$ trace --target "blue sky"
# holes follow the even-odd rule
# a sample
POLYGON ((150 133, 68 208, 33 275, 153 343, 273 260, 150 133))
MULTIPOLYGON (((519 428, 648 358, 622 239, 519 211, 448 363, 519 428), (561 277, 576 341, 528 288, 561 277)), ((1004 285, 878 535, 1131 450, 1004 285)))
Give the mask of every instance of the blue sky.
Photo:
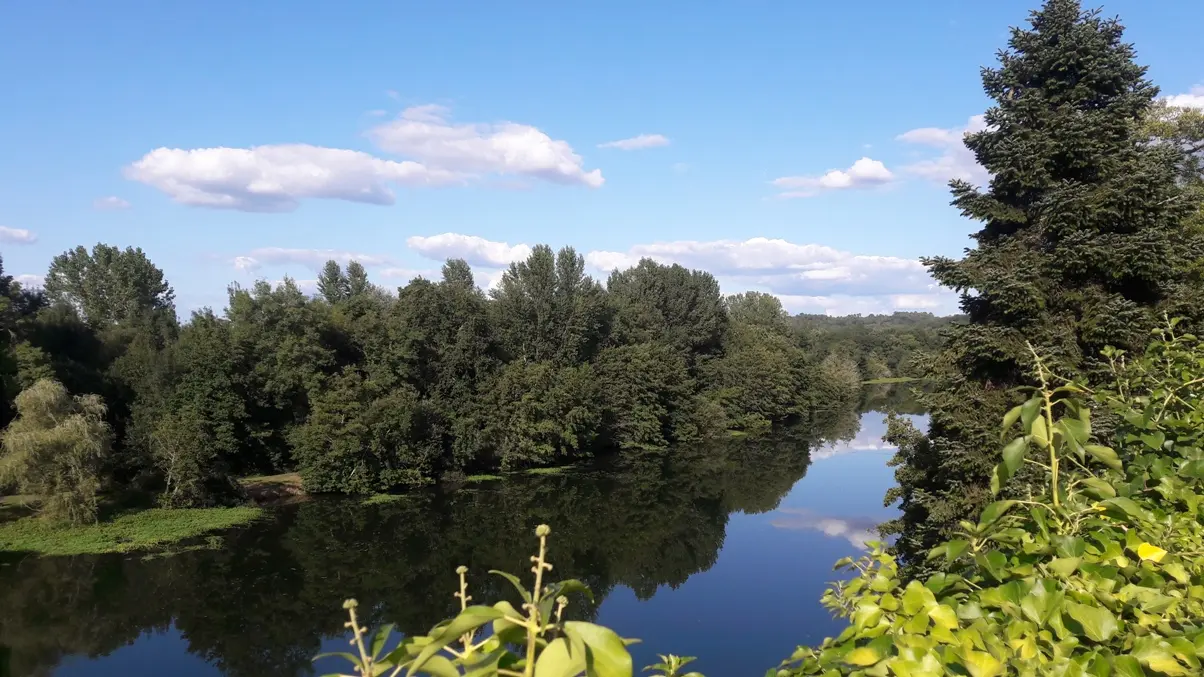
MULTIPOLYGON (((978 75, 1035 2, 936 0, 922 2, 495 2, 137 1, 43 1, 6 4, 0 31, 0 246, 7 272, 34 281, 58 252, 97 242, 141 246, 173 282, 181 312, 205 305, 224 307, 226 284, 259 278, 311 280, 325 258, 360 258, 378 283, 394 288, 416 273, 432 274, 447 255, 468 258, 485 287, 532 244, 574 245, 599 277, 644 255, 712 270, 728 292, 757 288, 778 294, 791 311, 841 313, 920 309, 949 312, 955 299, 931 285, 916 256, 961 253, 974 226, 948 206, 947 177, 982 175, 959 146, 960 135, 987 106, 978 75)), ((1204 51, 1197 48, 1204 3, 1121 0, 1103 6, 1122 17, 1153 80, 1182 103, 1204 106, 1204 51)))

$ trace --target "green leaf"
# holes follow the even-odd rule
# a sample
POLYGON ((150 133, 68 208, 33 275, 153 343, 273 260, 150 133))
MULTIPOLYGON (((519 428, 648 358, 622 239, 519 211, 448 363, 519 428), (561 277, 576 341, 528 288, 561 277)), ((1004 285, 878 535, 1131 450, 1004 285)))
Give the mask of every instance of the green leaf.
POLYGON ((1129 655, 1115 656, 1111 662, 1113 673, 1116 677, 1145 677, 1145 673, 1137 659, 1129 655))
POLYGON ((1090 427, 1087 422, 1076 418, 1063 417, 1055 424, 1055 428, 1059 429, 1066 438, 1073 443, 1078 445, 1082 445, 1086 443, 1090 436, 1090 427))
POLYGON ((560 595, 567 595, 573 593, 579 593, 584 595, 590 602, 594 602, 594 597, 591 589, 581 581, 576 579, 566 579, 547 586, 548 596, 554 599, 560 595))
POLYGON ((1100 502, 1106 508, 1111 508, 1116 510, 1128 517, 1142 517, 1146 512, 1134 501, 1126 497, 1119 497, 1119 496, 1100 502))
POLYGON ((937 626, 950 630, 958 628, 958 620, 955 611, 947 605, 942 604, 932 608, 929 612, 929 616, 937 626))
POLYGON ((985 651, 963 650, 962 662, 971 677, 996 677, 1003 674, 1004 664, 985 651))
POLYGON ((1002 462, 994 467, 990 481, 990 489, 993 494, 998 494, 1011 476, 1002 462))
POLYGON ((1021 436, 1014 439, 1004 447, 1002 451, 1003 463, 1006 467, 1008 471, 1008 476, 1014 475, 1023 462, 1023 460, 1029 449, 1028 437, 1021 436))
POLYGON ((994 502, 986 506, 982 511, 978 525, 978 528, 980 532, 993 525, 1009 509, 1016 503, 1013 499, 994 502))
POLYGON ((1045 418, 1040 416, 1033 420, 1031 431, 1031 436, 1038 445, 1044 445, 1050 440, 1050 431, 1048 430, 1045 418))
POLYGON ((458 639, 463 635, 495 620, 502 617, 503 613, 495 608, 482 606, 470 606, 461 612, 432 636, 430 643, 426 645, 414 660, 406 675, 411 676, 431 657, 444 647, 458 639))
POLYGON ((844 657, 845 662, 858 666, 864 667, 876 664, 880 661, 882 657, 877 650, 870 646, 865 646, 853 650, 844 657))
POLYGON ((518 577, 512 574, 506 572, 495 570, 490 570, 489 573, 497 575, 504 578, 510 582, 519 593, 524 602, 529 604, 532 603, 531 595, 523 585, 518 577))
POLYGON ((394 628, 394 624, 387 624, 377 629, 371 644, 371 656, 375 659, 379 657, 384 647, 394 628))
POLYGON ((587 622, 569 621, 564 624, 564 630, 567 636, 580 641, 586 646, 587 652, 586 660, 588 677, 631 677, 633 668, 631 657, 622 639, 610 629, 587 622))
POLYGON ((1094 477, 1084 477, 1081 481, 1086 487, 1088 493, 1096 498, 1101 499, 1111 498, 1116 496, 1116 490, 1110 483, 1100 478, 1094 477))
POLYGON ((434 677, 460 677, 460 673, 451 661, 447 657, 440 655, 435 655, 426 661, 418 670, 418 672, 428 674, 434 677))
POLYGON ((1023 405, 1017 405, 1008 411, 1005 415, 1003 419, 1001 434, 1001 441, 1007 437, 1008 432, 1020 417, 1023 405))
POLYGON ((1066 602, 1065 607, 1068 614, 1083 627, 1083 630, 1087 637, 1097 642, 1106 642, 1118 631, 1118 625, 1116 619, 1112 613, 1103 607, 1087 605, 1074 602, 1066 602))
POLYGON ((313 657, 312 661, 316 661, 324 658, 333 657, 340 657, 347 660, 357 667, 361 667, 361 662, 359 657, 350 653, 344 652, 328 652, 319 654, 313 657))
POLYGON ((1098 461, 1112 469, 1121 471, 1122 467, 1121 461, 1115 451, 1111 448, 1106 446, 1092 444, 1088 444, 1083 446, 1085 451, 1098 461))
POLYGON ((557 638, 547 645, 540 654, 536 661, 534 671, 535 677, 573 677, 586 671, 585 654, 583 647, 571 652, 569 641, 564 638, 557 638))
POLYGON ((1030 432, 1034 421, 1037 419, 1040 409, 1043 400, 1039 396, 1030 399, 1021 405, 1021 415, 1020 415, 1022 426, 1026 433, 1030 432))
POLYGON ((1161 431, 1157 430, 1153 432, 1140 435, 1140 440, 1151 449, 1156 451, 1160 451, 1165 441, 1165 434, 1161 431))

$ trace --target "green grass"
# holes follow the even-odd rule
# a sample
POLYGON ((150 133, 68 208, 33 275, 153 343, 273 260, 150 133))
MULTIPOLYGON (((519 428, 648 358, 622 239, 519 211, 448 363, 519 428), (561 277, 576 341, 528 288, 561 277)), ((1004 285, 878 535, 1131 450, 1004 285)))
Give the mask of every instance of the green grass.
POLYGON ((386 504, 396 502, 405 498, 405 496, 400 494, 374 494, 362 500, 361 504, 366 506, 369 505, 373 505, 386 504))
POLYGON ((211 532, 245 524, 257 519, 262 513, 262 509, 251 507, 199 509, 152 509, 129 513, 93 525, 77 526, 55 524, 32 516, 0 524, 0 551, 17 551, 32 552, 44 555, 74 555, 137 551, 154 549, 211 532))
POLYGON ((500 475, 494 474, 476 474, 465 477, 464 482, 469 483, 476 483, 501 480, 504 478, 500 475))
POLYGON ((922 379, 911 377, 889 377, 885 378, 881 378, 868 380, 862 382, 863 385, 869 385, 892 384, 921 381, 922 379))
POLYGON ((565 466, 548 467, 538 468, 531 468, 524 471, 526 474, 535 475, 554 475, 562 473, 572 469, 573 465, 567 465, 565 466))

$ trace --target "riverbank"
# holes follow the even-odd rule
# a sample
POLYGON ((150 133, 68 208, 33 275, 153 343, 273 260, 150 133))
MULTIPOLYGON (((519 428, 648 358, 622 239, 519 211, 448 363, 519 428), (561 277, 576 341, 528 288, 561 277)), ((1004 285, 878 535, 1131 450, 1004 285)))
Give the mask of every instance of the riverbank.
POLYGON ((121 514, 94 524, 80 526, 56 524, 28 515, 0 522, 0 551, 35 553, 41 555, 88 555, 153 550, 189 539, 252 522, 262 515, 261 507, 240 507, 193 509, 151 509, 121 514))

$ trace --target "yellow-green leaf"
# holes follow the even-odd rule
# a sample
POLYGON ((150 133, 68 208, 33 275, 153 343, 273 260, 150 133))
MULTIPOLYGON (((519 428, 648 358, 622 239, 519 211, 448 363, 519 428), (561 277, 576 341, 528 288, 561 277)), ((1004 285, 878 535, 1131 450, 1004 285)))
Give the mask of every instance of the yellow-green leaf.
POLYGON ((881 655, 873 648, 868 646, 855 649, 845 656, 845 661, 854 665, 865 667, 875 664, 881 660, 881 655))
POLYGON ((1138 556, 1143 560, 1150 560, 1156 562, 1160 562, 1168 552, 1161 548, 1145 542, 1142 542, 1136 549, 1138 556))

